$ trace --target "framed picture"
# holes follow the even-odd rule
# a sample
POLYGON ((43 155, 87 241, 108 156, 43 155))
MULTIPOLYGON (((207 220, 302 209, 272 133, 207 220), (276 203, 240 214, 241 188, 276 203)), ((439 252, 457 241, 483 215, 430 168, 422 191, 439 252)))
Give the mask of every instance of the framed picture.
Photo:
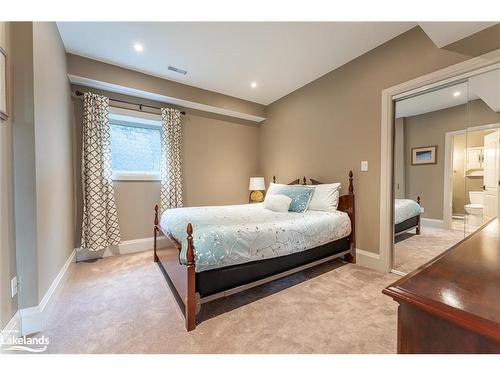
POLYGON ((437 163, 436 152, 437 154, 437 146, 428 146, 425 147, 412 148, 412 165, 416 165, 435 164, 437 163))
POLYGON ((5 121, 8 117, 8 110, 7 105, 8 107, 7 78, 7 55, 4 49, 0 48, 0 119, 5 121))

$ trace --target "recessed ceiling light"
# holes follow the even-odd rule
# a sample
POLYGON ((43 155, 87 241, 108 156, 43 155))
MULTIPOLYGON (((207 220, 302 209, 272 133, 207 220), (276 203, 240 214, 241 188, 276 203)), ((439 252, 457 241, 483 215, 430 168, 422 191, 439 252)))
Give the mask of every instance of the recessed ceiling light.
POLYGON ((251 86, 252 88, 256 88, 257 86, 257 82, 253 81, 255 82, 251 82, 251 86))
POLYGON ((452 94, 454 95, 452 96, 457 97, 461 95, 461 92, 459 91, 457 91, 452 94))
POLYGON ((135 43, 134 45, 134 49, 135 51, 140 53, 143 52, 143 48, 142 44, 138 43, 135 43))

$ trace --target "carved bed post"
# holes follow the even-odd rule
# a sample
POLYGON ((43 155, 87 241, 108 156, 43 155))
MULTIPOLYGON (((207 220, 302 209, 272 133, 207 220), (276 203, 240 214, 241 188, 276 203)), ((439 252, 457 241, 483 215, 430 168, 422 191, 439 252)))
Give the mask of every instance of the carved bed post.
POLYGON ((274 184, 275 182, 276 184, 276 176, 273 176, 272 180, 274 184))
POLYGON ((355 203, 354 194, 353 177, 353 173, 351 169, 349 172, 349 179, 348 192, 350 200, 350 212, 348 212, 351 220, 351 253, 345 255, 345 260, 351 263, 355 263, 356 259, 356 252, 355 229, 355 203))
POLYGON ((354 194, 353 181, 353 173, 351 169, 349 172, 349 183, 348 190, 349 194, 354 194))
POLYGON ((307 185, 307 181, 305 175, 303 178, 303 185, 307 185))
POLYGON ((158 210, 159 209, 158 205, 155 205, 154 209, 155 213, 154 222, 154 262, 158 262, 157 249, 157 235, 159 230, 158 223, 159 225, 158 210))
MULTIPOLYGON (((421 230, 420 215, 419 213, 417 220, 416 234, 419 235, 420 235, 421 230)), ((419 205, 420 207, 420 196, 417 196, 417 202, 419 205)))
POLYGON ((185 311, 186 327, 187 331, 195 330, 196 325, 196 297, 195 274, 195 265, 194 256, 193 239, 192 235, 193 231, 192 225, 190 222, 187 226, 187 244, 186 255, 187 277, 187 284, 185 300, 185 311))

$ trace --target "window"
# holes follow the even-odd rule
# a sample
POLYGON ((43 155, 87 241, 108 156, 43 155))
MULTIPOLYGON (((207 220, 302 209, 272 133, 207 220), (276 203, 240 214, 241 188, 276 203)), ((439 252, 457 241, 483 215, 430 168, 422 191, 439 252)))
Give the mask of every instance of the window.
POLYGON ((111 151, 113 180, 160 180, 160 155, 161 151, 160 130, 160 124, 158 120, 153 122, 128 116, 117 116, 110 113, 111 145, 111 151))

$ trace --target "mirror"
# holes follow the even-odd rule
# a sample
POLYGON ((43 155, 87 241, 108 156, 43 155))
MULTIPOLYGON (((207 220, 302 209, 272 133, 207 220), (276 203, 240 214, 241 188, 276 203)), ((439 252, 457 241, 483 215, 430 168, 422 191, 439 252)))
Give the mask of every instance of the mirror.
POLYGON ((466 150, 465 189, 466 193, 465 197, 464 214, 465 230, 466 234, 472 233, 484 224, 497 217, 500 211, 499 201, 500 167, 500 143, 499 139, 500 129, 500 69, 498 69, 470 77, 468 81, 468 122, 466 138, 466 150))
POLYGON ((394 199, 393 221, 394 225, 393 271, 402 274, 410 272, 437 256, 464 238, 465 232, 465 208, 466 182, 464 178, 467 146, 468 96, 468 81, 462 81, 398 100, 395 105, 393 185, 394 199))

